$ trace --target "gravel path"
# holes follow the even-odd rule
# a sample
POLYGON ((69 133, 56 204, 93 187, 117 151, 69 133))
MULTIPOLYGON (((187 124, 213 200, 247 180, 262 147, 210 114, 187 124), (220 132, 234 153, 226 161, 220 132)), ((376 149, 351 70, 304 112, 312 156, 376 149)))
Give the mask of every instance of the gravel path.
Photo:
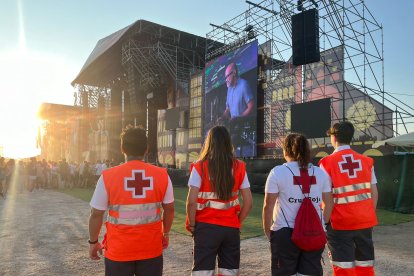
MULTIPOLYGON (((0 198, 0 275, 103 275, 104 268, 103 261, 93 261, 88 259, 87 226, 89 211, 88 203, 61 193, 49 190, 43 190, 31 193, 25 192, 21 194, 11 195, 5 200, 0 198)), ((414 222, 392 226, 383 226, 375 228, 374 237, 376 247, 377 275, 414 275, 414 222)), ((242 275, 270 275, 270 255, 267 242, 262 236, 242 241, 242 250, 241 271, 242 275)), ((190 275, 192 256, 191 252, 192 242, 189 236, 173 233, 170 238, 171 243, 169 248, 164 252, 164 275, 190 275)), ((325 258, 325 275, 330 275, 331 271, 327 258, 325 258)))

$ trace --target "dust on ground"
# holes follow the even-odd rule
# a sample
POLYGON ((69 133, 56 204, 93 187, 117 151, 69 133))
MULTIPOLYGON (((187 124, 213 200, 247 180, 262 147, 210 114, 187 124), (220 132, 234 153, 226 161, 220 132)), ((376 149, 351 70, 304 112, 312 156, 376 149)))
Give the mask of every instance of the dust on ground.
MULTIPOLYGON (((8 196, 6 200, 0 199, 0 275, 104 275, 104 270, 103 260, 93 261, 88 258, 88 218, 90 209, 88 203, 59 192, 51 190, 42 190, 31 193, 27 192, 8 196)), ((379 226, 374 229, 374 237, 376 252, 376 269, 377 275, 414 275, 414 222, 391 226, 379 226)), ((241 275, 270 275, 270 257, 269 244, 264 237, 258 237, 241 241, 241 275)), ((164 251, 164 275, 180 276, 190 274, 192 262, 192 241, 191 237, 173 232, 170 237, 170 247, 164 251)), ((331 275, 331 269, 325 252, 324 275, 331 275)))

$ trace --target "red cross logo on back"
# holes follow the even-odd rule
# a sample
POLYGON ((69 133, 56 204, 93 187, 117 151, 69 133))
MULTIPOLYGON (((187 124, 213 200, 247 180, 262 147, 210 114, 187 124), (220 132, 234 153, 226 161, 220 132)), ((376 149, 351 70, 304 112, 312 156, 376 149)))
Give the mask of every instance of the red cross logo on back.
POLYGON ((145 171, 143 170, 132 170, 132 177, 125 177, 124 180, 124 187, 125 191, 131 191, 132 193, 132 197, 135 198, 145 198, 146 196, 146 191, 149 190, 153 190, 153 178, 151 177, 146 177, 145 175, 145 171))
POLYGON ((358 171, 362 171, 361 160, 354 160, 354 156, 352 154, 348 154, 342 156, 343 161, 338 163, 341 173, 347 173, 349 178, 355 178, 357 177, 357 173, 358 171))
POLYGON ((293 176, 294 184, 295 185, 302 185, 302 192, 305 193, 310 193, 310 186, 316 184, 316 179, 314 175, 309 177, 308 170, 306 169, 301 168, 300 171, 300 176, 293 176))

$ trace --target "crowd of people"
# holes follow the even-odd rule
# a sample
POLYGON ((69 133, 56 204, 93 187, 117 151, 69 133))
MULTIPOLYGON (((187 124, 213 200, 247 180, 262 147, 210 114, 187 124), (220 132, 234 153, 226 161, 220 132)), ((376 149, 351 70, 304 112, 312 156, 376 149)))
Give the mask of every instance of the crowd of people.
MULTIPOLYGON (((319 166, 311 165, 310 146, 305 136, 294 133, 287 135, 283 144, 285 163, 272 169, 266 182, 262 214, 263 230, 270 243, 271 259, 271 275, 323 275, 322 256, 327 241, 334 275, 374 275, 374 248, 372 238, 372 229, 377 223, 375 211, 378 198, 373 160, 354 151, 349 146, 354 134, 354 126, 349 122, 339 122, 327 131, 335 152, 321 160, 319 166), (307 224, 316 224, 321 230, 318 234, 323 236, 323 243, 314 249, 306 249, 292 236, 298 232, 297 221, 299 214, 307 220, 307 224), (304 206, 309 206, 306 213, 301 211, 304 206)), ((163 275, 163 250, 169 246, 169 233, 174 217, 174 196, 171 180, 164 168, 151 165, 143 161, 147 143, 145 130, 129 126, 121 135, 121 148, 126 160, 124 164, 103 171, 99 178, 90 203, 91 211, 89 222, 89 255, 92 260, 99 260, 102 253, 105 258, 105 275, 163 275), (108 215, 105 224, 106 232, 101 242, 99 238, 106 210, 108 215)), ((245 219, 251 211, 253 202, 244 162, 235 158, 233 145, 228 130, 222 126, 215 126, 209 130, 198 160, 191 166, 186 207, 186 229, 191 233, 194 242, 192 275, 240 275, 240 230, 245 219)), ((301 236, 312 236, 317 232, 306 232, 301 236)))
POLYGON ((32 192, 36 190, 50 188, 58 188, 62 189, 66 188, 83 187, 94 187, 103 170, 107 169, 114 166, 114 162, 109 160, 101 161, 97 161, 93 163, 86 161, 80 164, 73 162, 68 162, 64 159, 56 161, 37 160, 34 156, 28 160, 20 160, 10 159, 6 160, 4 157, 0 157, 0 196, 5 197, 13 181, 17 192, 22 192, 26 190, 32 192))

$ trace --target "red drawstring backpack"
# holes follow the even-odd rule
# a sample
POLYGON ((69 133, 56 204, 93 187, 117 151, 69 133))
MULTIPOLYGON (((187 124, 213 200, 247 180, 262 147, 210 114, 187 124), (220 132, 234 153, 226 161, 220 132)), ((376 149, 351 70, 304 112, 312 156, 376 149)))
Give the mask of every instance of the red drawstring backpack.
MULTIPOLYGON (((299 187, 301 190, 304 197, 295 219, 295 223, 292 234, 291 238, 294 244, 301 249, 305 251, 312 251, 319 250, 325 247, 326 241, 327 243, 325 232, 322 225, 321 219, 318 214, 309 196, 311 187, 310 183, 299 183, 299 187), (303 192, 304 185, 308 185, 309 189, 305 189, 306 193, 303 192)), ((285 216, 282 209, 281 210, 287 224, 288 224, 285 216)), ((308 170, 300 168, 301 172, 308 170)), ((292 173, 295 176, 291 170, 286 166, 292 173)))

